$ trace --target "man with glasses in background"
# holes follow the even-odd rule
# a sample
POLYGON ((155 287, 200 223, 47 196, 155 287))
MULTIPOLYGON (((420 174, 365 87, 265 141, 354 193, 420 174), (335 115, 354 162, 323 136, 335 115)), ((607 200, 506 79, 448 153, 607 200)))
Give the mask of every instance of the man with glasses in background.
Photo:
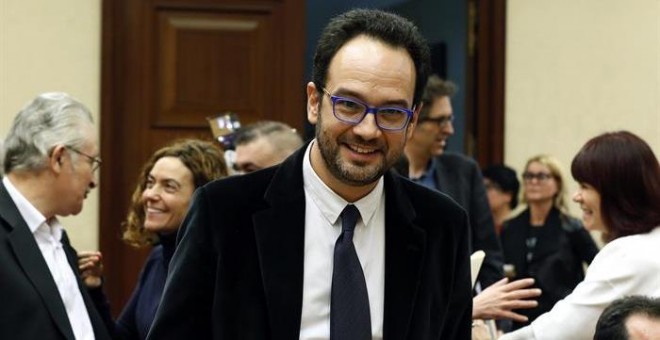
POLYGON ((36 98, 17 115, 3 145, 3 167, 5 175, 0 186, 0 302, 0 339, 110 339, 103 322, 79 278, 76 253, 69 243, 66 232, 56 216, 78 215, 89 191, 97 186, 96 171, 100 165, 98 141, 91 114, 85 106, 64 93, 44 93, 36 98))
POLYGON ((315 138, 278 166, 213 182, 197 191, 186 219, 181 226, 177 251, 171 262, 165 292, 148 339, 437 339, 469 339, 471 330, 471 303, 467 219, 466 212, 446 196, 405 180, 392 171, 415 127, 429 67, 429 48, 413 23, 399 16, 378 10, 353 10, 333 18, 319 40, 314 58, 313 81, 307 84, 307 118, 315 127, 315 138))
POLYGON ((443 80, 436 75, 431 75, 428 81, 422 99, 423 106, 419 114, 419 118, 411 139, 406 146, 405 153, 408 164, 398 168, 412 180, 448 195, 466 210, 469 216, 471 241, 471 251, 483 250, 486 255, 478 277, 481 288, 485 288, 503 278, 503 257, 501 247, 496 235, 481 172, 475 161, 461 154, 446 152, 447 139, 454 134, 452 122, 454 118, 451 102, 451 97, 457 89, 453 83, 443 80))

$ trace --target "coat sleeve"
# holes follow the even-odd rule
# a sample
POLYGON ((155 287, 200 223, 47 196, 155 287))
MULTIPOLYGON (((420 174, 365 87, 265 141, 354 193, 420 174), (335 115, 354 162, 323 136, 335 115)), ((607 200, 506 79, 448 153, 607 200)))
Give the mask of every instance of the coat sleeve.
POLYGON ((470 264, 468 246, 469 241, 468 236, 468 219, 465 215, 465 224, 462 228, 458 228, 458 232, 454 244, 454 249, 456 253, 456 258, 454 271, 455 277, 449 308, 450 313, 445 321, 445 327, 439 339, 470 339, 472 330, 472 293, 470 264))
POLYGON ((170 263, 168 275, 161 301, 147 339, 212 339, 212 325, 211 316, 214 293, 215 271, 218 255, 213 246, 211 231, 213 229, 209 204, 204 188, 199 188, 194 196, 189 211, 179 231, 177 249, 170 263))

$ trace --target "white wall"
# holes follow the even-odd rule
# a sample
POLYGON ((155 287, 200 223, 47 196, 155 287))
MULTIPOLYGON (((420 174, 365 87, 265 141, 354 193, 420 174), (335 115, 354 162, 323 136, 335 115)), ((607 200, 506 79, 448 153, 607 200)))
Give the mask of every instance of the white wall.
MULTIPOLYGON (((33 98, 40 93, 50 91, 63 91, 72 95, 88 106, 98 123, 100 84, 100 46, 101 0, 0 0, 0 138, 4 138, 16 113, 33 98)), ((98 190, 94 190, 87 200, 82 213, 77 216, 62 219, 75 247, 80 249, 98 249, 98 190)))
MULTIPOLYGON (((573 193, 577 186, 570 176, 570 162, 579 149, 589 138, 606 131, 626 129, 640 136, 650 144, 657 156, 660 156, 660 0, 509 0, 507 12, 505 162, 521 172, 528 157, 541 153, 556 155, 562 162, 569 177, 569 194, 573 193)), ((576 205, 572 204, 571 211, 579 216, 580 212, 576 205)))

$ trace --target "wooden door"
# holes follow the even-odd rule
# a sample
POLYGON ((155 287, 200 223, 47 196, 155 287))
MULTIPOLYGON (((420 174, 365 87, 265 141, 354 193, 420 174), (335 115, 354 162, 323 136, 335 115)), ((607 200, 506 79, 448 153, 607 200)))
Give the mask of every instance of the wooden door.
POLYGON ((186 137, 212 138, 206 118, 228 111, 237 113, 243 124, 263 119, 283 121, 302 131, 305 115, 304 78, 304 0, 239 1, 211 0, 163 1, 159 0, 103 0, 102 55, 101 152, 104 160, 100 189, 100 248, 104 255, 106 288, 115 316, 122 309, 134 287, 148 250, 138 251, 120 242, 122 224, 142 165, 154 151, 175 138, 186 137))

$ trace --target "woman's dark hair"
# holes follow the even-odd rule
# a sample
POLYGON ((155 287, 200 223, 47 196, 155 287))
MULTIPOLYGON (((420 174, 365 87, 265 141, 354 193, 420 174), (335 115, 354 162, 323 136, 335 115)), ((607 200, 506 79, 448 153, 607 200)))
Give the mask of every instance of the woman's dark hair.
POLYGON ((495 164, 484 169, 482 176, 497 184, 502 192, 511 194, 511 200, 509 204, 511 209, 515 209, 518 203, 518 199, 520 184, 515 170, 503 164, 495 164))
POLYGON ((660 165, 650 146, 643 140, 637 136, 627 131, 619 131, 605 133, 593 138, 587 142, 573 159, 571 167, 572 174, 576 181, 589 184, 600 194, 601 200, 600 210, 605 228, 604 240, 610 241, 623 236, 645 233, 660 225, 660 165))

